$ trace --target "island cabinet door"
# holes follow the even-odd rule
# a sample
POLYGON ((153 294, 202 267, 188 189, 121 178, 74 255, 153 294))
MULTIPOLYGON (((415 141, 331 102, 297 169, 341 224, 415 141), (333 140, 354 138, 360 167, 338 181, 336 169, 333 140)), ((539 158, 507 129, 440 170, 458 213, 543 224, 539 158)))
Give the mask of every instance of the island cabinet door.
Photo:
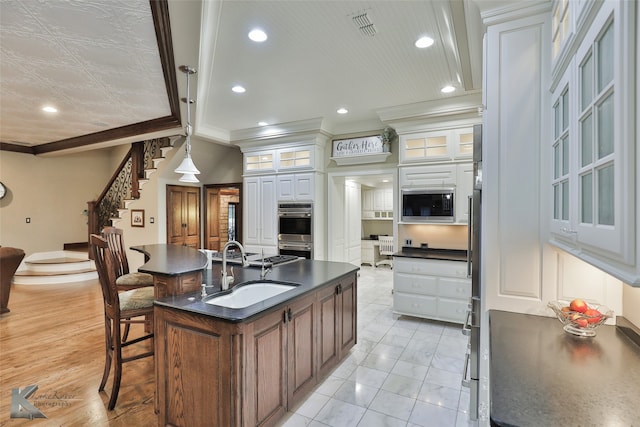
POLYGON ((242 426, 248 427, 274 425, 276 421, 284 415, 287 409, 286 382, 286 370, 287 318, 285 309, 272 312, 245 326, 246 350, 245 388, 243 397, 244 405, 242 426))
POLYGON ((239 425, 234 419, 237 407, 234 397, 232 378, 238 376, 231 371, 237 364, 232 358, 232 349, 235 345, 234 338, 237 334, 233 324, 217 322, 210 318, 174 310, 155 307, 154 313, 155 337, 156 390, 158 425, 180 427, 211 425, 228 426, 239 425))
POLYGON ((342 279, 338 285, 338 308, 339 314, 338 318, 339 322, 339 358, 343 357, 344 353, 348 352, 356 343, 357 338, 356 334, 357 328, 357 281, 355 274, 347 278, 342 279))
POLYGON ((288 339, 287 343, 288 363, 287 375, 288 379, 288 407, 290 408, 307 395, 317 383, 317 369, 316 362, 317 358, 316 321, 316 294, 312 294, 294 302, 287 307, 287 319, 288 339))
POLYGON ((339 312, 338 307, 338 287, 336 283, 322 289, 318 293, 318 328, 319 376, 322 377, 328 373, 334 368, 338 361, 339 354, 338 335, 338 316, 339 312))

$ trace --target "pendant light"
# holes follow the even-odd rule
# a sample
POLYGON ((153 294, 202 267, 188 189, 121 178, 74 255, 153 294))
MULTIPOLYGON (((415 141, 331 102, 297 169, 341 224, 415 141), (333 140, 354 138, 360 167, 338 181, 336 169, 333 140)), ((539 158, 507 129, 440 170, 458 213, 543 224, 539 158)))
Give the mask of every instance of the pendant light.
POLYGON ((190 75, 195 74, 197 71, 193 68, 187 65, 183 65, 178 68, 186 74, 187 86, 187 97, 181 100, 187 104, 187 121, 185 129, 186 138, 185 143, 185 150, 186 152, 185 157, 182 162, 174 171, 175 173, 184 174, 178 181, 195 183, 200 182, 195 175, 200 174, 200 172, 196 167, 191 158, 191 152, 190 137, 192 132, 192 128, 190 120, 190 108, 194 100, 190 98, 190 75))

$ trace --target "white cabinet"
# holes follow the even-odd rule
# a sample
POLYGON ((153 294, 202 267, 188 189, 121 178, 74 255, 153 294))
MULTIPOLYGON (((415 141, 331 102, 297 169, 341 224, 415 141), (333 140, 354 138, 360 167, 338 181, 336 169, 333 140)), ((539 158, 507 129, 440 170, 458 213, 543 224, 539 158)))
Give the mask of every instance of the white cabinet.
POLYGON ((456 188, 455 223, 469 223, 469 198, 473 193, 473 163, 469 162, 461 163, 456 166, 456 188))
POLYGON ((633 157, 636 139, 634 126, 636 122, 634 98, 630 90, 637 82, 633 34, 636 3, 623 2, 604 2, 593 17, 588 30, 579 32, 580 37, 569 41, 570 52, 576 52, 558 68, 551 101, 553 129, 549 144, 553 165, 551 184, 549 191, 552 206, 551 217, 551 243, 602 269, 627 283, 640 285, 640 265, 636 248, 636 204, 632 201, 638 196, 634 177, 636 166, 633 157))
POLYGON ((244 169, 245 173, 261 173, 275 171, 276 167, 275 158, 275 150, 263 150, 265 151, 254 152, 245 154, 244 159, 244 169))
POLYGON ((375 266, 374 251, 374 240, 361 240, 361 264, 368 264, 371 266, 375 266))
POLYGON ((364 219, 393 220, 393 188, 375 188, 375 189, 362 190, 362 218, 364 219))
POLYGON ((400 163, 406 163, 440 161, 445 161, 455 159, 460 159, 471 158, 473 150, 473 131, 472 127, 463 127, 400 135, 399 139, 400 143, 400 163))
POLYGON ((315 180, 314 173, 310 172, 308 173, 285 174, 277 176, 277 201, 313 201, 315 193, 315 180))
POLYGON ((467 277, 466 263, 457 261, 421 259, 417 258, 394 257, 393 291, 394 313, 464 324, 467 308, 471 294, 471 281, 467 277))
POLYGON ((441 164, 437 165, 417 166, 400 167, 400 187, 418 187, 422 186, 437 187, 446 187, 455 186, 457 173, 455 164, 441 164))
POLYGON ((315 149, 314 146, 301 146, 299 147, 283 148, 277 150, 278 168, 279 171, 295 169, 314 169, 314 153, 315 149))
POLYGON ((362 219, 370 219, 374 218, 373 200, 374 190, 362 190, 362 219))
POLYGON ((275 176, 264 176, 260 177, 247 177, 244 181, 244 201, 243 206, 244 238, 243 236, 244 243, 252 251, 257 251, 264 248, 266 254, 273 254, 277 253, 277 213, 276 190, 276 180, 275 176))

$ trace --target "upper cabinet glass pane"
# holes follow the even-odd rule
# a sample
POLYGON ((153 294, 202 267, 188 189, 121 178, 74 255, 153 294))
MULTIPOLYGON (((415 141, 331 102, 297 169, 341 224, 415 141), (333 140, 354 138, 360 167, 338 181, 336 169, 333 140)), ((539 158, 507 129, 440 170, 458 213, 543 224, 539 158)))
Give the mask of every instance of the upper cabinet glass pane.
POLYGON ((602 91, 613 79, 614 71, 614 41, 613 26, 611 23, 602 35, 600 39, 597 43, 597 60, 598 74, 597 78, 598 84, 598 92, 602 91))
POLYGON ((597 179, 598 185, 598 224, 605 225, 614 225, 615 202, 614 193, 614 168, 612 164, 598 170, 597 179))
POLYGON ((597 133, 598 139, 597 143, 598 147, 598 160, 614 152, 614 128, 613 124, 614 120, 614 115, 613 94, 610 94, 597 108, 597 123, 598 129, 597 133))
POLYGON ((583 111, 588 107, 591 102, 593 98, 593 57, 589 52, 589 54, 583 63, 580 68, 581 98, 581 111, 583 111))
POLYGON ((568 128, 569 120, 569 91, 567 90, 563 93, 562 98, 562 129, 565 130, 568 128))
POLYGON ((428 137, 427 140, 427 147, 435 147, 446 146, 447 141, 446 140, 446 136, 439 136, 437 137, 428 137))
POLYGON ((558 101, 554 106, 554 138, 558 138, 560 134, 560 125, 561 127, 560 118, 560 102, 558 101))
POLYGON ((593 125, 592 114, 588 114, 581 122, 581 167, 587 166, 592 163, 593 159, 593 125))

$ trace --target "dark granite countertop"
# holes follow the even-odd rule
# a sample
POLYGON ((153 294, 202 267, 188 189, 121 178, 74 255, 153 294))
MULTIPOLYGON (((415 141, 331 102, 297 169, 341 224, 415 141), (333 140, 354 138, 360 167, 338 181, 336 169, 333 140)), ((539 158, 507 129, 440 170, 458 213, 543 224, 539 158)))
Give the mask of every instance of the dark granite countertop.
MULTIPOLYGON (((199 291, 182 295, 167 297, 155 301, 156 305, 182 310, 205 315, 232 322, 239 322, 247 320, 265 311, 286 303, 293 298, 303 295, 336 280, 356 272, 359 268, 352 264, 348 263, 301 259, 301 260, 273 267, 266 277, 265 281, 277 281, 298 284, 296 288, 245 308, 234 309, 208 304, 203 301, 199 291)), ((220 293, 221 264, 213 264, 212 269, 205 269, 203 273, 203 281, 213 288, 207 288, 208 297, 204 300, 211 298, 212 294, 220 293)), ((261 269, 251 267, 243 268, 234 266, 235 286, 240 285, 245 282, 260 280, 261 269)))
POLYGON ((409 247, 405 246, 398 252, 392 256, 399 257, 427 259, 446 260, 467 262, 467 250, 444 249, 409 247))
POLYGON ((169 276, 175 276, 201 270, 206 268, 208 260, 206 255, 195 249, 185 246, 166 244, 150 244, 152 245, 132 246, 132 250, 145 254, 146 263, 137 270, 140 272, 169 276))
POLYGON ((639 426, 640 419, 640 347, 616 326, 604 325, 597 329, 597 337, 589 338, 576 337, 563 331, 562 326, 555 317, 545 317, 490 310, 490 348, 491 426, 639 426))

